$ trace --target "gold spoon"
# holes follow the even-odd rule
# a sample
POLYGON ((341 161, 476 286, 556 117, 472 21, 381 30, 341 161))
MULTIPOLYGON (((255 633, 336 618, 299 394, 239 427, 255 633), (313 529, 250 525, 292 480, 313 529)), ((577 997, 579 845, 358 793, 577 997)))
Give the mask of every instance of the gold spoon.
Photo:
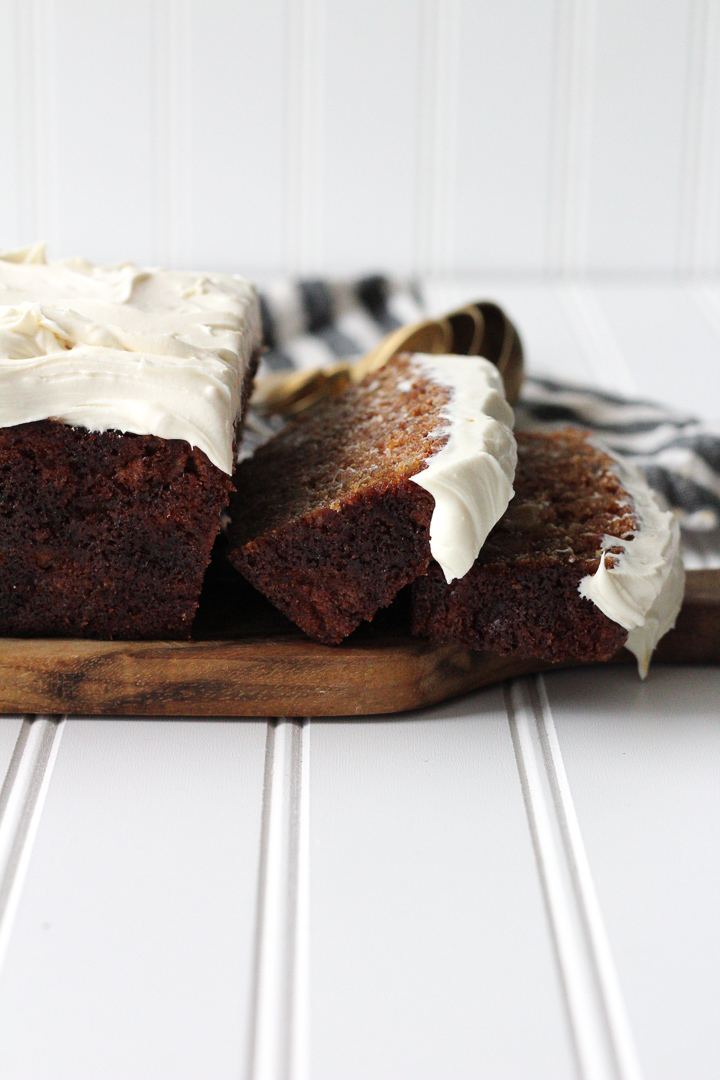
POLYGON ((517 398, 523 375, 523 358, 521 342, 515 328, 500 307, 490 302, 476 302, 456 310, 443 317, 425 320, 399 328, 388 335, 373 349, 360 359, 340 361, 326 367, 268 376, 257 382, 252 399, 254 405, 270 413, 290 416, 303 412, 321 398, 331 396, 382 367, 390 358, 402 352, 416 352, 484 356, 497 366, 503 378, 508 399, 513 405, 517 398))

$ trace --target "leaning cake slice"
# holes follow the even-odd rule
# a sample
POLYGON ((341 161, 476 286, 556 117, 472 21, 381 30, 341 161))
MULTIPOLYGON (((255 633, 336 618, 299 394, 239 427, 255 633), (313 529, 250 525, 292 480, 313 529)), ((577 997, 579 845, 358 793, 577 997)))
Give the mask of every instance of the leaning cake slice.
POLYGON ((78 259, 47 263, 40 247, 0 257, 0 632, 5 635, 128 638, 188 638, 210 554, 230 492, 234 450, 261 344, 259 306, 253 287, 233 275, 164 272, 132 265, 94 266, 78 259))
POLYGON ((538 658, 553 662, 606 660, 625 644, 637 657, 641 675, 645 676, 653 649, 661 636, 674 625, 682 600, 684 582, 677 525, 671 513, 663 511, 645 481, 580 432, 569 430, 546 433, 518 432, 518 461, 513 502, 491 533, 471 570, 460 579, 448 584, 440 566, 431 562, 427 575, 418 578, 412 588, 412 632, 439 642, 454 642, 484 651, 538 658))
POLYGON ((239 466, 228 534, 230 561, 251 583, 309 635, 324 643, 337 643, 393 599, 400 589, 424 572, 433 557, 449 580, 464 575, 473 563, 487 535, 510 502, 516 459, 512 411, 505 400, 500 374, 489 361, 476 357, 400 354, 375 373, 336 396, 317 403, 239 466))

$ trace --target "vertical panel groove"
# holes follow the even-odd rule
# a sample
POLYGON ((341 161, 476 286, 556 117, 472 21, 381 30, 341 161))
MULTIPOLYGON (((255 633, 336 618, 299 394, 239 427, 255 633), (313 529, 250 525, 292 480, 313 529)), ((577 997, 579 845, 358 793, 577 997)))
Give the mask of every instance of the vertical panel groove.
POLYGON ((684 272, 709 273, 718 269, 718 246, 720 238, 720 139, 717 132, 720 122, 720 0, 691 0, 686 88, 685 144, 678 232, 678 255, 679 269, 684 272))
POLYGON ((625 1009, 568 782, 542 677, 514 682, 506 693, 506 708, 534 847, 581 1077, 585 1080, 640 1080, 642 1075, 625 1009))
POLYGON ((417 164, 416 270, 421 273, 438 274, 452 271, 455 260, 455 218, 458 140, 458 81, 460 14, 460 0, 426 0, 419 10, 421 51, 419 75, 417 164))
POLYGON ((15 7, 15 26, 17 117, 18 228, 23 246, 44 239, 53 240, 56 234, 57 208, 57 171, 58 167, 55 79, 55 0, 17 0, 15 7))
POLYGON ((436 231, 434 217, 436 202, 434 195, 437 147, 436 115, 435 106, 438 76, 437 27, 439 16, 439 0, 424 0, 418 7, 420 53, 418 67, 418 115, 416 161, 416 218, 415 222, 416 270, 420 273, 431 273, 434 268, 434 243, 436 231))
POLYGON ((167 134, 168 124, 165 88, 167 80, 167 24, 166 7, 169 0, 158 0, 152 10, 153 58, 153 110, 152 114, 153 186, 153 228, 152 259, 155 263, 166 264, 169 247, 166 168, 167 156, 167 134))
POLYGON ((308 874, 308 837, 309 721, 287 720, 271 721, 267 738, 256 939, 255 980, 249 1070, 250 1080, 303 1080, 307 1075, 307 1058, 308 874))
POLYGON ((291 1080, 310 1080, 310 1047, 309 1043, 310 1025, 310 987, 309 982, 310 954, 310 757, 311 721, 308 717, 303 722, 300 735, 299 791, 298 804, 295 924, 291 1028, 291 1049, 290 1074, 291 1080))
POLYGON ((16 22, 17 128, 18 177, 18 215, 21 244, 25 245, 37 240, 36 197, 37 179, 35 165, 35 141, 33 137, 36 107, 34 98, 35 88, 33 79, 35 60, 33 45, 33 6, 25 0, 16 0, 15 7, 16 22))
POLYGON ((26 117, 27 105, 25 88, 27 75, 25 69, 26 56, 25 45, 27 36, 24 30, 27 6, 22 0, 15 0, 13 7, 13 38, 15 114, 15 134, 16 210, 17 232, 13 243, 18 245, 24 243, 28 235, 27 204, 27 189, 28 171, 26 161, 26 117))
POLYGON ((591 142, 596 13, 596 0, 556 0, 555 84, 553 98, 552 139, 547 227, 547 266, 550 271, 565 273, 584 270, 586 266, 586 241, 589 187, 589 163, 591 142))
POLYGON ((172 265, 188 268, 194 265, 192 208, 193 204, 192 171, 188 166, 192 151, 192 74, 194 70, 192 51, 192 0, 179 0, 175 21, 176 25, 171 68, 172 134, 171 151, 172 265))
POLYGON ((38 177, 38 187, 36 193, 36 224, 38 238, 46 238, 52 246, 57 234, 57 215, 58 193, 57 188, 59 156, 57 143, 56 90, 56 0, 46 0, 36 10, 35 38, 37 43, 35 80, 36 84, 35 158, 38 177))
POLYGON ((0 793, 0 971, 4 961, 20 896, 64 727, 64 720, 51 717, 37 717, 33 720, 25 719, 21 727, 5 780, 0 793))
POLYGON ((191 93, 192 61, 191 0, 159 0, 154 6, 154 88, 155 96, 153 116, 154 134, 154 259, 161 264, 175 267, 192 264, 192 192, 191 171, 188 166, 192 141, 192 102, 191 93))
POLYGON ((18 66, 19 58, 17 54, 18 34, 18 3, 8 0, 5 4, 5 23, 0 41, 0 126, 4 134, 3 170, 0 174, 0 243, 6 251, 19 245, 18 226, 18 172, 19 152, 18 113, 18 66))
POLYGON ((286 202, 285 247, 286 273, 316 273, 321 266, 323 254, 323 212, 324 136, 323 95, 325 79, 324 48, 325 19, 324 0, 288 0, 285 17, 287 49, 286 78, 286 148, 285 198, 286 202))
POLYGON ((270 803, 274 762, 276 721, 268 721, 266 736, 262 798, 261 829, 258 867, 252 985, 247 1064, 247 1075, 249 1080, 253 1080, 257 1048, 259 1013, 259 994, 262 956, 262 946, 265 934, 265 899, 267 888, 267 870, 270 815, 270 803))

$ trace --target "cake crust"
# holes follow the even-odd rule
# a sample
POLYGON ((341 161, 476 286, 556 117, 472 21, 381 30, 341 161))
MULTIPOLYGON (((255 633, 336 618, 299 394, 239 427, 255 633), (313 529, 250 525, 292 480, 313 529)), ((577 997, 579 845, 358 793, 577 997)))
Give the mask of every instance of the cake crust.
POLYGON ((238 468, 235 478, 237 492, 231 500, 228 557, 237 570, 309 635, 327 644, 336 644, 365 619, 369 619, 428 566, 430 555, 429 529, 434 505, 433 497, 409 479, 423 469, 425 460, 447 443, 447 426, 440 413, 450 398, 448 388, 418 377, 409 357, 399 357, 362 383, 323 403, 285 429, 238 468))

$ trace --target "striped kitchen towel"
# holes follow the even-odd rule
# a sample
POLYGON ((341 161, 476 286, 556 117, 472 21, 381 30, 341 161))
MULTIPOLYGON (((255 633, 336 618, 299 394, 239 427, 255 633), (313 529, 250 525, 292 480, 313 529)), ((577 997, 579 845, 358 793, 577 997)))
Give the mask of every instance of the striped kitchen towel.
MULTIPOLYGON (((517 408, 518 425, 552 427, 570 424, 597 433, 610 448, 639 467, 652 487, 677 511, 682 527, 702 533, 720 527, 720 425, 704 424, 652 402, 626 399, 587 388, 526 376, 517 408)), ((260 374, 321 366, 335 360, 364 354, 394 328, 426 317, 420 288, 382 276, 370 276, 355 281, 281 280, 265 286, 260 295, 266 351, 260 374)), ((248 418, 248 452, 271 432, 273 426, 254 414, 248 418)))

